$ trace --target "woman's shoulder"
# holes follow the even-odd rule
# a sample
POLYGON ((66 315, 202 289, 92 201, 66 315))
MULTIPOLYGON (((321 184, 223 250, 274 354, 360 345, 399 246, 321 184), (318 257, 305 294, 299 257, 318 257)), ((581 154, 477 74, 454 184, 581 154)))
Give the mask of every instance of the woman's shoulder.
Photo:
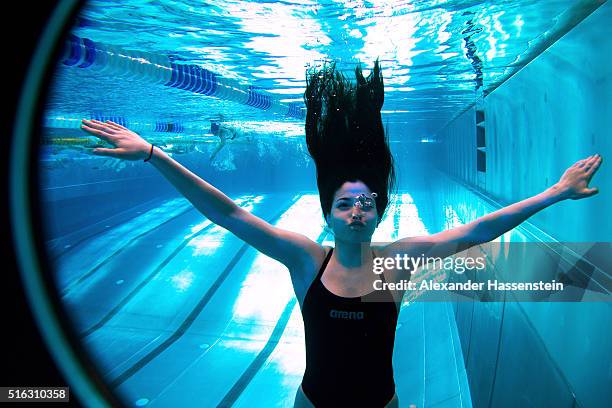
POLYGON ((316 275, 323 264, 328 257, 330 255, 334 248, 330 246, 319 245, 320 250, 313 258, 310 270, 312 274, 316 275))
POLYGON ((311 244, 305 252, 305 256, 295 266, 295 271, 290 271, 297 273, 308 280, 309 276, 316 273, 330 252, 333 248, 328 246, 324 246, 318 243, 311 244))
POLYGON ((375 257, 385 257, 386 255, 386 249, 388 245, 379 244, 375 244, 370 246, 371 249, 375 257))
POLYGON ((328 246, 317 244, 317 250, 312 252, 307 259, 293 270, 289 269, 292 276, 292 281, 295 293, 301 306, 308 290, 308 289, 316 277, 325 260, 333 248, 328 246))

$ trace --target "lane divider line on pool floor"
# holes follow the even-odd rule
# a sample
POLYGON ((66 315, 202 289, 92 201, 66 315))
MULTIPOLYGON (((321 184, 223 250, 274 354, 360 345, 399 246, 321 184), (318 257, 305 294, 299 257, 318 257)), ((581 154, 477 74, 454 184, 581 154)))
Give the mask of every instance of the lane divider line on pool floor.
POLYGON ((125 223, 141 214, 137 213, 139 208, 146 208, 161 199, 159 198, 154 198, 150 200, 136 205, 86 227, 86 229, 94 229, 100 225, 105 225, 100 230, 87 234, 71 242, 69 236, 78 234, 84 230, 82 229, 61 237, 55 238, 46 242, 46 246, 50 260, 55 261, 64 256, 68 253, 74 250, 87 241, 101 235, 109 230, 125 223), (48 247, 58 246, 62 248, 53 252, 48 247), (136 215, 131 215, 136 211, 136 215))
MULTIPOLYGON (((187 237, 148 275, 133 289, 115 306, 104 316, 96 323, 81 333, 81 338, 84 338, 90 335, 99 329, 110 320, 144 288, 154 277, 158 275, 165 266, 172 261, 177 254, 189 244, 192 240, 205 233, 210 229, 217 225, 209 221, 209 223, 187 237)), ((250 204, 253 200, 246 200, 239 205, 244 206, 250 204)), ((182 216, 186 211, 181 214, 182 216)))
MULTIPOLYGON (((103 266, 110 262, 115 257, 121 253, 141 238, 155 231, 159 228, 173 221, 187 213, 196 210, 191 204, 188 208, 158 224, 155 225, 131 239, 124 245, 101 261, 95 266, 68 284, 61 292, 61 297, 64 298, 73 290, 91 277, 103 266)), ((240 203, 239 205, 247 205, 251 200, 246 199, 245 201, 240 203)))
POLYGON ((94 275, 99 270, 105 265, 113 260, 118 255, 124 251, 134 243, 144 236, 151 233, 160 227, 171 222, 187 213, 195 210, 195 208, 191 207, 184 210, 178 214, 149 229, 138 235, 130 239, 126 244, 115 251, 102 260, 97 264, 79 277, 71 281, 61 292, 61 297, 64 298, 71 292, 94 275))
MULTIPOLYGON (((250 247, 249 244, 244 243, 223 271, 213 283, 206 293, 178 328, 163 342, 118 376, 113 380, 108 383, 111 388, 116 388, 131 377, 174 343, 186 332, 223 283, 235 266, 250 247)), ((289 204, 274 216, 266 221, 271 224, 278 220, 298 199, 301 195, 296 195, 291 199, 289 204)))
MULTIPOLYGON (((297 301, 295 295, 286 305, 271 334, 266 344, 246 370, 226 394, 222 400, 217 406, 219 408, 228 408, 233 406, 240 396, 263 366, 278 344, 283 333, 287 325, 297 301)), ((317 243, 321 244, 327 235, 327 231, 323 231, 317 239, 317 243)))

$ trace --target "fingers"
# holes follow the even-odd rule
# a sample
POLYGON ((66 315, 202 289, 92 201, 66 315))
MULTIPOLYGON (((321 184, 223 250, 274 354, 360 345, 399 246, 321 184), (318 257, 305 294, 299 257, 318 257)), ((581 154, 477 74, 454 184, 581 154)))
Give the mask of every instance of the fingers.
POLYGON ((583 159, 578 161, 573 165, 576 166, 582 169, 587 169, 591 167, 594 163, 601 159, 601 157, 599 154, 595 154, 583 159))
POLYGON ((104 129, 100 129, 96 124, 85 123, 85 121, 82 122, 81 128, 85 131, 102 139, 106 141, 111 142, 111 139, 113 135, 109 133, 104 129))
POLYGON ((577 164, 579 168, 583 168, 589 160, 593 158, 595 156, 593 155, 581 160, 580 159, 577 163, 576 161, 576 166, 577 164))
POLYGON ((594 161, 598 160, 599 155, 593 155, 588 158, 587 158, 585 163, 587 166, 591 165, 594 161))
POLYGON ((109 120, 105 122, 105 123, 110 126, 116 130, 130 130, 125 127, 112 121, 109 120))
POLYGON ((89 120, 83 119, 81 124, 84 124, 90 128, 92 128, 103 131, 110 134, 115 130, 112 128, 107 124, 96 120, 89 120))
POLYGON ((106 124, 103 122, 94 119, 86 120, 88 119, 84 119, 81 121, 91 127, 102 129, 108 128, 107 124, 106 124))
POLYGON ((585 167, 586 174, 591 177, 597 170, 601 164, 603 160, 601 156, 597 155, 595 155, 595 157, 588 162, 585 167))
POLYGON ((579 164, 579 168, 583 170, 587 170, 590 163, 593 157, 594 156, 590 156, 587 158, 582 160, 580 166, 579 164))
POLYGON ((86 124, 88 127, 93 128, 104 131, 111 134, 115 131, 129 131, 129 129, 119 124, 109 120, 105 121, 107 122, 102 122, 94 119, 88 120, 83 118, 82 123, 86 124))

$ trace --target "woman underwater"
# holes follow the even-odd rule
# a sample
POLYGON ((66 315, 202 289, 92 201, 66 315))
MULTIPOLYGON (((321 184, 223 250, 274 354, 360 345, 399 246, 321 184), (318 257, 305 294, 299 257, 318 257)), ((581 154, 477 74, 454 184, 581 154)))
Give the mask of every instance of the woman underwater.
POLYGON ((393 375, 392 358, 398 312, 403 291, 373 291, 373 282, 379 278, 390 283, 410 279, 410 270, 385 270, 380 277, 372 273, 374 257, 425 256, 444 258, 478 244, 490 241, 515 227, 540 210, 565 199, 580 199, 597 194, 597 188, 589 188, 589 183, 603 160, 598 154, 579 161, 566 170, 558 182, 541 193, 486 215, 459 227, 427 236, 406 237, 384 246, 371 245, 371 238, 385 211, 394 185, 393 163, 380 113, 384 101, 382 77, 378 60, 368 78, 356 67, 356 85, 350 82, 332 66, 308 72, 304 98, 307 107, 306 138, 309 151, 316 165, 321 207, 328 227, 334 232, 335 244, 333 248, 325 247, 298 233, 282 230, 242 209, 224 194, 135 133, 113 122, 83 120, 82 129, 116 147, 94 149, 93 154, 129 160, 147 160, 203 214, 213 222, 227 229, 262 253, 279 261, 287 267, 303 315, 306 347, 306 369, 295 399, 295 407, 332 407, 348 406, 371 407, 399 407, 393 375))

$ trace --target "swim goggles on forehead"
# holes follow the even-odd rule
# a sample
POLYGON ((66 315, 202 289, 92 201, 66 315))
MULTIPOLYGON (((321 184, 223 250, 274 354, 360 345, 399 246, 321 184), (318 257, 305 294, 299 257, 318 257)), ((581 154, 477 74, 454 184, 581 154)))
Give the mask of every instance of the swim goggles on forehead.
POLYGON ((355 196, 355 200, 353 205, 358 208, 362 208, 364 207, 371 208, 375 207, 375 198, 377 197, 377 193, 373 192, 370 197, 363 193, 357 196, 355 196))

